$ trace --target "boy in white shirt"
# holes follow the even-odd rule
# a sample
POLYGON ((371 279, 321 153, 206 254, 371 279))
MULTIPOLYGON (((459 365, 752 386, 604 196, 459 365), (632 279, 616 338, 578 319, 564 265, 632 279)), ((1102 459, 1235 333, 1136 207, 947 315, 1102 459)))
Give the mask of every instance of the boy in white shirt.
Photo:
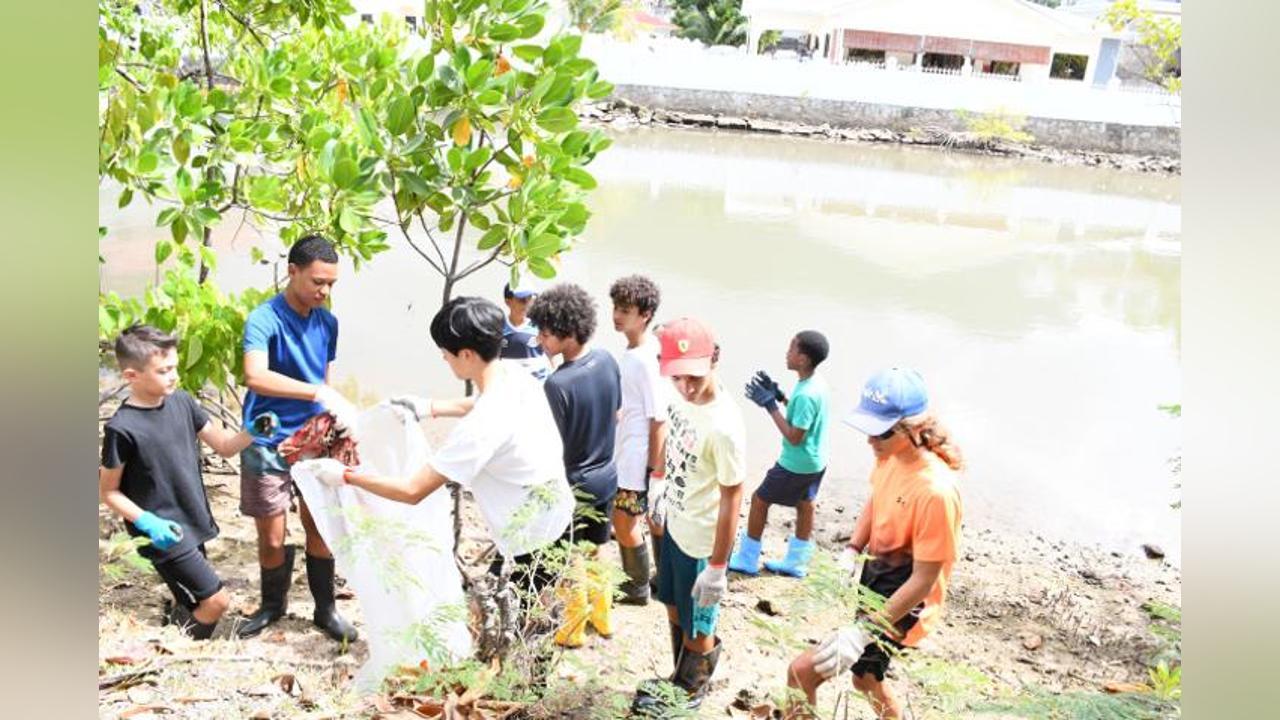
MULTIPOLYGON (((720 351, 710 330, 697 320, 683 318, 664 325, 660 331, 660 374, 671 379, 679 397, 670 404, 665 459, 666 524, 658 573, 658 599, 667 605, 675 670, 667 681, 685 693, 687 710, 699 708, 723 647, 715 631, 720 600, 727 591, 727 561, 733 546, 741 502, 745 463, 745 430, 740 409, 719 383, 714 370, 720 351)), ((666 714, 662 695, 650 681, 639 688, 632 709, 638 715, 666 714)))
POLYGON ((478 395, 454 400, 433 400, 409 395, 392 400, 411 408, 417 417, 462 417, 426 465, 410 478, 363 475, 348 468, 336 482, 346 482, 385 498, 415 504, 450 481, 470 490, 502 556, 514 566, 512 581, 524 591, 536 595, 551 579, 538 555, 567 532, 575 504, 565 476, 561 441, 541 385, 525 372, 497 361, 504 323, 503 313, 493 302, 477 297, 458 297, 443 306, 431 323, 431 336, 457 378, 474 382, 478 395))
MULTIPOLYGON (((660 302, 660 290, 648 277, 633 275, 616 280, 610 288, 614 327, 627 339, 627 348, 620 358, 622 402, 614 456, 618 479, 618 491, 613 510, 613 522, 623 567, 629 579, 621 587, 623 604, 646 605, 650 597, 650 555, 639 519, 655 510, 663 489, 665 469, 663 461, 669 388, 659 373, 657 339, 648 331, 660 302)), ((662 525, 651 520, 650 527, 655 564, 660 556, 662 525)))

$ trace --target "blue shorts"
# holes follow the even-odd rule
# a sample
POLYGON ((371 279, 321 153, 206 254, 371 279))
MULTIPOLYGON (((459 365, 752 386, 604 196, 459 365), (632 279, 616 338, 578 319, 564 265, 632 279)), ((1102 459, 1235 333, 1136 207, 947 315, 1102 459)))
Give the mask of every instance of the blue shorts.
POLYGON ((692 590, 698 574, 708 565, 708 558, 694 558, 686 554, 664 528, 661 554, 658 565, 658 582, 657 597, 660 602, 676 608, 680 625, 686 637, 693 638, 697 635, 714 636, 719 604, 703 607, 695 607, 692 596, 692 590))
POLYGON ((811 502, 815 499, 826 469, 811 473, 793 473, 776 463, 766 474, 764 480, 754 493, 766 503, 793 507, 802 502, 811 502))

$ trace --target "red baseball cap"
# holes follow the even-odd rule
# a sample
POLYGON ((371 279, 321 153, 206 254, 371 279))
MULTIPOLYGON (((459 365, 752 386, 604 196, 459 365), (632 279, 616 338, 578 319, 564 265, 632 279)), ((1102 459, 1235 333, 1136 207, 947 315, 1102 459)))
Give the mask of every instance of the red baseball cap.
POLYGON ((659 358, 660 374, 665 377, 680 375, 705 376, 711 371, 712 361, 716 346, 714 337, 710 329, 700 321, 690 318, 682 318, 665 324, 658 331, 660 342, 660 354, 659 358))

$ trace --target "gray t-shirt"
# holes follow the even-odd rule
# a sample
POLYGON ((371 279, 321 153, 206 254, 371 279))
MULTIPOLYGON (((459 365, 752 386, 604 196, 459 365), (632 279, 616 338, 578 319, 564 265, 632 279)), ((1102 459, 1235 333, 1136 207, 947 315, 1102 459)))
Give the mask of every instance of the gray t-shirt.
POLYGON ((566 476, 571 486, 591 494, 599 504, 614 498, 617 490, 617 474, 613 459, 618 410, 621 405, 621 383, 619 366, 610 353, 600 349, 592 349, 587 353, 563 364, 546 379, 544 389, 562 439, 566 476))

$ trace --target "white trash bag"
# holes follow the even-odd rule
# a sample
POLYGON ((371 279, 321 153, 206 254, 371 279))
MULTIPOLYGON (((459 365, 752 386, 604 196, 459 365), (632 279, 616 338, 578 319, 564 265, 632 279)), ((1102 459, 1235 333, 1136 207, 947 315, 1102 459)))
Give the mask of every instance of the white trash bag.
MULTIPOLYGON (((399 665, 417 665, 425 659, 433 668, 471 655, 472 641, 466 624, 467 606, 458 569, 453 560, 452 520, 449 493, 440 490, 415 506, 388 500, 351 486, 328 487, 315 475, 322 460, 305 460, 294 464, 290 472, 309 508, 320 533, 335 557, 337 569, 347 580, 361 606, 370 656, 355 678, 360 692, 375 691, 387 674, 399 665)), ((413 416, 402 408, 385 402, 361 413, 359 451, 362 472, 403 477, 416 473, 430 457, 430 447, 413 416)))

